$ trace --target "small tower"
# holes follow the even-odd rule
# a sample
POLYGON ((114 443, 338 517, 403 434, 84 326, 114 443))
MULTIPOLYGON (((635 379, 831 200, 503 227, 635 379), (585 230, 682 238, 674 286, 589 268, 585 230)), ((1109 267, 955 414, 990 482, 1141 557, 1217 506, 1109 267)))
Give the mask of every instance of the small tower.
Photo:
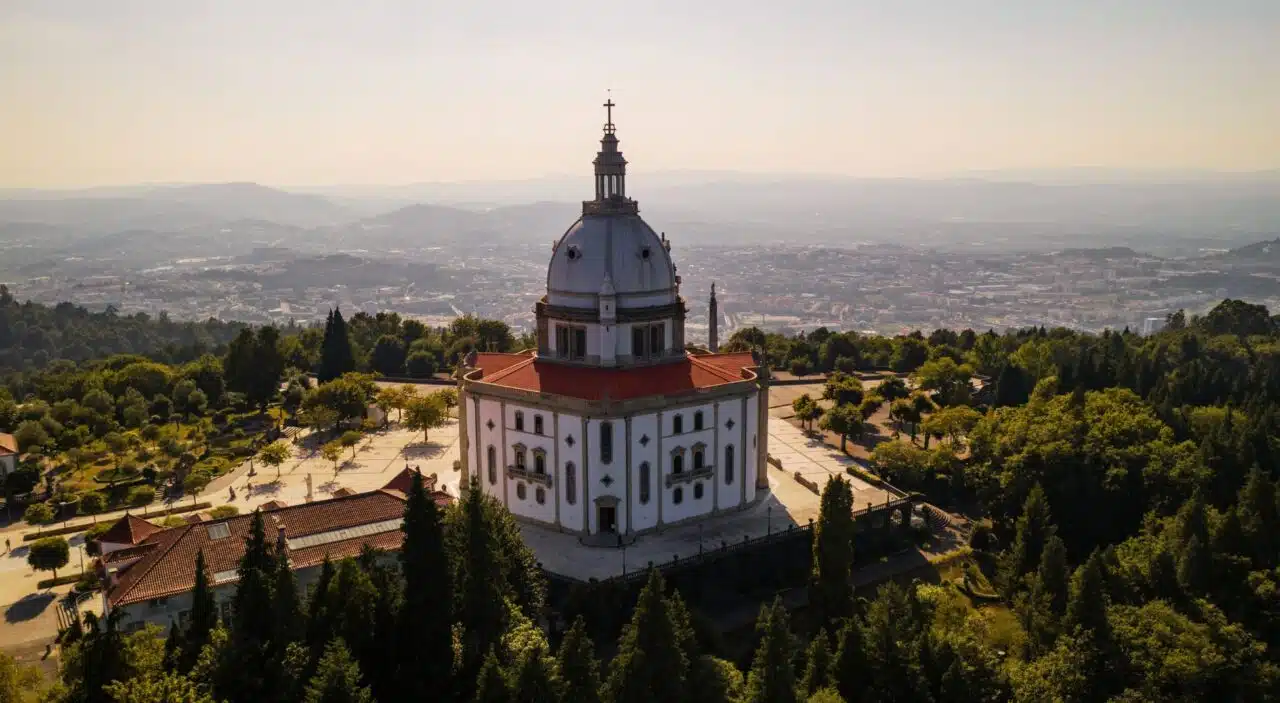
POLYGON ((616 135, 616 127, 612 121, 612 109, 616 106, 610 98, 604 105, 607 111, 606 123, 604 124, 600 150, 593 162, 595 178, 595 200, 583 203, 583 214, 591 214, 613 212, 634 213, 638 212, 638 206, 634 201, 626 197, 625 183, 627 162, 618 148, 619 141, 616 135))
POLYGON ((709 304, 709 350, 713 353, 718 353, 718 325, 719 321, 718 312, 718 306, 715 291, 715 284, 713 281, 711 285, 709 304))
POLYGON ((600 353, 600 362, 602 366, 615 366, 617 349, 616 304, 616 291, 610 275, 606 272, 598 297, 599 303, 598 311, 600 324, 599 329, 600 353))

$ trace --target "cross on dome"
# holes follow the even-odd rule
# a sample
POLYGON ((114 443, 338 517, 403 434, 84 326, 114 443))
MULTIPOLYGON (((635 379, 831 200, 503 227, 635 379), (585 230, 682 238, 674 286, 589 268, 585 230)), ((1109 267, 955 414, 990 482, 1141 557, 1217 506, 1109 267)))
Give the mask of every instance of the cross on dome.
POLYGON ((603 104, 607 111, 607 120, 604 126, 604 134, 615 134, 615 126, 612 121, 612 108, 617 105, 612 100, 610 95, 606 103, 603 104))

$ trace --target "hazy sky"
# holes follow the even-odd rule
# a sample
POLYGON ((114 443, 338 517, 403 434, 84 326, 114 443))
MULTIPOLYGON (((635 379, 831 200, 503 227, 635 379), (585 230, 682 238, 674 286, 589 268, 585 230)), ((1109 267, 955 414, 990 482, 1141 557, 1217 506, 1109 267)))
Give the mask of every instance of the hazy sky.
POLYGON ((1280 167, 1280 2, 1273 0, 842 0, 823 2, 751 0, 608 1, 336 0, 1 0, 0 10, 0 186, 73 186, 146 182, 251 180, 280 186, 519 178, 588 171, 597 143, 606 88, 613 88, 620 139, 634 170, 701 169, 838 173, 866 176, 924 175, 979 169, 1085 166, 1245 169, 1280 167))

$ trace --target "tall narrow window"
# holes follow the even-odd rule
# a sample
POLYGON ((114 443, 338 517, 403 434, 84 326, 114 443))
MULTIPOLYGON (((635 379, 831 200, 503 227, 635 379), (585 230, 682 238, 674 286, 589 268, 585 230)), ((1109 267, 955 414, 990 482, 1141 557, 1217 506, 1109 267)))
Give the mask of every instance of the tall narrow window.
POLYGON ((650 464, 647 462, 641 462, 639 469, 639 498, 641 504, 647 504, 650 499, 650 485, 651 481, 650 474, 650 464))
POLYGON ((516 431, 524 431, 524 415, 522 411, 516 411, 514 417, 514 423, 516 431))
POLYGON ((534 419, 534 433, 540 435, 544 434, 544 422, 543 417, 539 414, 535 414, 534 419))
POLYGON ((673 504, 678 504, 682 503, 683 499, 683 489, 678 487, 674 489, 672 499, 673 504))
POLYGON ((586 329, 583 327, 575 327, 573 330, 573 340, 571 357, 576 360, 580 360, 585 359, 587 343, 586 342, 586 329))
POLYGON ((613 434, 612 430, 613 426, 611 422, 602 422, 600 426, 600 456, 602 463, 608 464, 612 462, 613 452, 613 434))
POLYGON ((570 339, 569 328, 564 325, 556 325, 556 356, 566 359, 569 355, 570 339))
POLYGON ((488 480, 491 485, 496 485, 497 479, 497 468, 496 449, 494 446, 490 445, 487 450, 487 462, 488 480))
POLYGON ((641 326, 634 326, 632 329, 632 356, 637 359, 643 359, 647 356, 646 351, 646 329, 641 326))
POLYGON ((679 474, 683 473, 683 454, 675 454, 672 458, 671 468, 672 466, 672 474, 679 474))
POLYGON ((656 357, 662 356, 665 350, 665 342, 664 327, 661 323, 650 326, 650 352, 651 356, 656 357))
POLYGON ((675 414, 673 417, 673 434, 679 434, 683 433, 683 414, 675 414))
POLYGON ((697 411, 694 413, 693 426, 694 431, 700 431, 704 429, 704 415, 703 411, 697 411))
POLYGON ((569 505, 576 505, 576 486, 577 482, 576 471, 576 465, 572 462, 568 462, 565 467, 565 484, 566 500, 569 505))
POLYGON ((540 451, 534 451, 534 472, 540 475, 545 475, 546 471, 546 454, 540 451))
POLYGON ((700 482, 694 484, 694 500, 702 500, 704 493, 704 488, 702 483, 700 482))
POLYGON ((515 468, 523 472, 526 468, 526 460, 525 451, 522 449, 515 449, 515 468))
POLYGON ((724 478, 726 484, 732 484, 734 479, 734 469, 735 451, 733 445, 726 445, 724 453, 724 478))
POLYGON ((693 449, 693 468, 695 471, 703 468, 705 463, 705 454, 704 450, 700 448, 693 449))

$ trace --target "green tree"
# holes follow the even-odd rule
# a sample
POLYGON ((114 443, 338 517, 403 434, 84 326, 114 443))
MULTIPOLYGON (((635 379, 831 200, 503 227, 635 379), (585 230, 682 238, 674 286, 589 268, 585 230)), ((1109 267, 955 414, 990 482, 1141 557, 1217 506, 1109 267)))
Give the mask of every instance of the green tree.
POLYGON ((921 389, 935 392, 943 404, 954 405, 962 404, 970 401, 970 388, 972 369, 965 364, 957 364, 955 360, 945 356, 925 362, 912 374, 916 384, 921 389))
POLYGON ((492 528, 486 496, 474 483, 459 506, 460 523, 448 531, 456 545, 452 549, 455 574, 455 620, 462 629, 461 675, 466 679, 477 675, 485 653, 497 644, 508 623, 503 560, 498 543, 499 536, 492 528))
POLYGON ((347 325, 338 307, 329 314, 325 327, 317 376, 322 384, 338 378, 344 374, 355 371, 356 367, 351 341, 347 325))
POLYGON ((13 434, 21 452, 30 452, 37 451, 51 443, 51 438, 41 423, 35 421, 27 420, 19 425, 13 434))
POLYGON ((834 405, 850 405, 857 406, 862 402, 864 395, 863 384, 856 376, 837 372, 830 375, 824 385, 823 398, 832 401, 834 405))
POLYGON ((212 476, 208 471, 202 470, 196 470, 187 474, 183 481, 183 486, 184 492, 191 496, 194 507, 199 493, 206 488, 212 480, 212 476))
POLYGON ((277 473, 277 479, 279 479, 281 466, 288 461, 292 454, 292 451, 287 443, 281 441, 277 441, 266 445, 259 450, 257 458, 265 464, 275 469, 277 473))
POLYGON ((180 658, 180 672, 189 672, 195 665, 204 647, 210 643, 214 630, 218 625, 218 614, 203 550, 197 552, 195 567, 195 579, 191 599, 190 617, 182 639, 183 646, 180 658))
POLYGON ((36 571, 52 571, 54 581, 57 579, 57 570, 66 566, 69 561, 70 552, 68 543, 65 538, 55 536, 38 539, 31 543, 27 557, 28 564, 36 571))
POLYGON ((832 663, 831 674, 836 688, 846 700, 852 702, 861 700, 866 680, 875 674, 869 670, 861 626, 857 618, 846 618, 836 636, 837 645, 835 656, 832 663))
POLYGON ((810 601, 818 615, 819 622, 832 622, 851 614, 851 589, 849 581, 853 564, 853 541, 855 530, 852 513, 854 507, 852 489, 848 481, 833 475, 827 481, 821 497, 819 517, 814 529, 813 544, 813 570, 810 581, 810 601))
POLYGON ((275 622, 272 591, 276 562, 266 535, 264 520, 261 511, 255 509, 250 524, 249 533, 245 539, 245 550, 237 569, 239 578, 233 600, 233 616, 230 637, 230 651, 234 654, 225 663, 219 695, 234 700, 270 700, 276 693, 277 676, 279 672, 270 655, 270 646, 273 638, 275 622))
POLYGON ((474 699, 475 703, 510 703, 512 696, 509 684, 492 648, 487 654, 484 659, 478 675, 476 694, 474 699))
POLYGON ((377 341, 374 347, 370 361, 373 369, 384 376, 396 376, 403 373, 406 357, 406 347, 400 339, 391 335, 383 335, 377 341))
POLYGON ((323 457, 333 463, 335 475, 338 473, 339 468, 338 463, 342 456, 343 451, 343 447, 341 443, 337 441, 331 441, 321 446, 321 453, 323 457))
POLYGON ((83 494, 80 498, 80 509, 82 513, 89 514, 94 516, 94 522, 96 525, 96 514, 102 512, 106 505, 106 499, 100 492, 90 492, 83 494))
POLYGON ((405 425, 410 429, 424 432, 424 442, 429 440, 429 430, 443 425, 447 419, 444 403, 436 395, 414 397, 405 407, 405 425))
POLYGON ((407 700, 424 700, 432 695, 439 701, 452 688, 448 685, 452 677, 453 637, 451 609, 440 604, 451 604, 454 599, 452 576, 444 542, 443 522, 437 504, 426 492, 421 475, 415 471, 406 501, 404 528, 405 536, 399 556, 405 587, 398 623, 401 628, 394 653, 397 658, 399 692, 407 700))
POLYGON ((44 687, 42 677, 38 669, 19 663, 9 653, 0 652, 0 702, 7 703, 24 703, 34 700, 44 687))
POLYGON ((122 681, 114 681, 105 686, 103 690, 110 700, 119 703, 216 703, 215 699, 199 685, 188 677, 178 673, 166 672, 158 672, 122 681))
POLYGON ((224 364, 227 387, 231 390, 243 394, 246 400, 259 408, 260 412, 265 412, 267 405, 276 394, 285 368, 286 360, 280 348, 279 332, 275 327, 267 326, 259 329, 256 334, 246 329, 231 343, 224 364))
POLYGON ((361 432, 354 430, 350 430, 343 433, 339 438, 339 443, 345 448, 351 449, 352 455, 353 461, 356 453, 356 448, 362 438, 361 432))
POLYGON ((657 570, 652 570, 647 583, 641 591, 629 625, 624 630, 619 642, 617 654, 611 663, 601 697, 608 703, 674 703, 685 700, 687 682, 685 676, 688 666, 686 655, 677 644, 677 632, 666 601, 663 597, 663 581, 657 570))
POLYGON ((521 652, 516 660, 511 692, 513 703, 539 703, 562 700, 562 688, 555 666, 555 661, 548 654, 543 643, 539 642, 521 652))
POLYGON ((1066 609, 1064 625, 1078 632, 1090 632, 1100 639, 1106 639, 1108 631, 1106 611, 1108 602, 1103 562, 1100 553, 1095 550, 1084 564, 1077 568, 1072 578, 1069 598, 1066 609))
POLYGON ((1010 596, 1024 586, 1023 577, 1034 570, 1039 563, 1045 543, 1057 531, 1051 520, 1048 502, 1043 489, 1037 484, 1030 492, 1024 504, 1022 514, 1017 521, 1014 541, 1009 551, 1003 558, 1000 581, 1006 595, 1010 596))
POLYGON ((826 629, 821 627, 811 641, 806 651, 805 668, 799 684, 799 693, 802 699, 806 699, 833 685, 831 672, 833 664, 833 658, 826 629))
POLYGON ((795 674, 792 662, 795 655, 794 641, 789 629, 789 618, 780 598, 776 598, 772 606, 762 606, 760 615, 757 621, 757 629, 760 639, 747 680, 745 701, 752 703, 793 703, 796 699, 796 687, 795 674))
POLYGON ((841 451, 847 453, 846 445, 848 437, 860 433, 863 425, 861 416, 856 406, 847 404, 834 406, 824 414, 819 425, 821 429, 832 432, 840 436, 841 442, 841 451))
POLYGON ((577 703, 598 703, 601 684, 599 668, 599 663, 595 656, 594 647, 586 632, 586 624, 582 616, 578 616, 562 641, 558 654, 558 668, 563 687, 562 701, 577 703))
POLYGON ((51 506, 47 503, 31 503, 24 511, 23 518, 27 524, 38 528, 53 522, 55 515, 51 506))
POLYGON ((315 674, 307 685, 304 698, 304 703, 373 703, 373 698, 369 688, 360 686, 361 678, 360 668, 341 639, 335 639, 326 646, 324 653, 320 660, 315 674))

